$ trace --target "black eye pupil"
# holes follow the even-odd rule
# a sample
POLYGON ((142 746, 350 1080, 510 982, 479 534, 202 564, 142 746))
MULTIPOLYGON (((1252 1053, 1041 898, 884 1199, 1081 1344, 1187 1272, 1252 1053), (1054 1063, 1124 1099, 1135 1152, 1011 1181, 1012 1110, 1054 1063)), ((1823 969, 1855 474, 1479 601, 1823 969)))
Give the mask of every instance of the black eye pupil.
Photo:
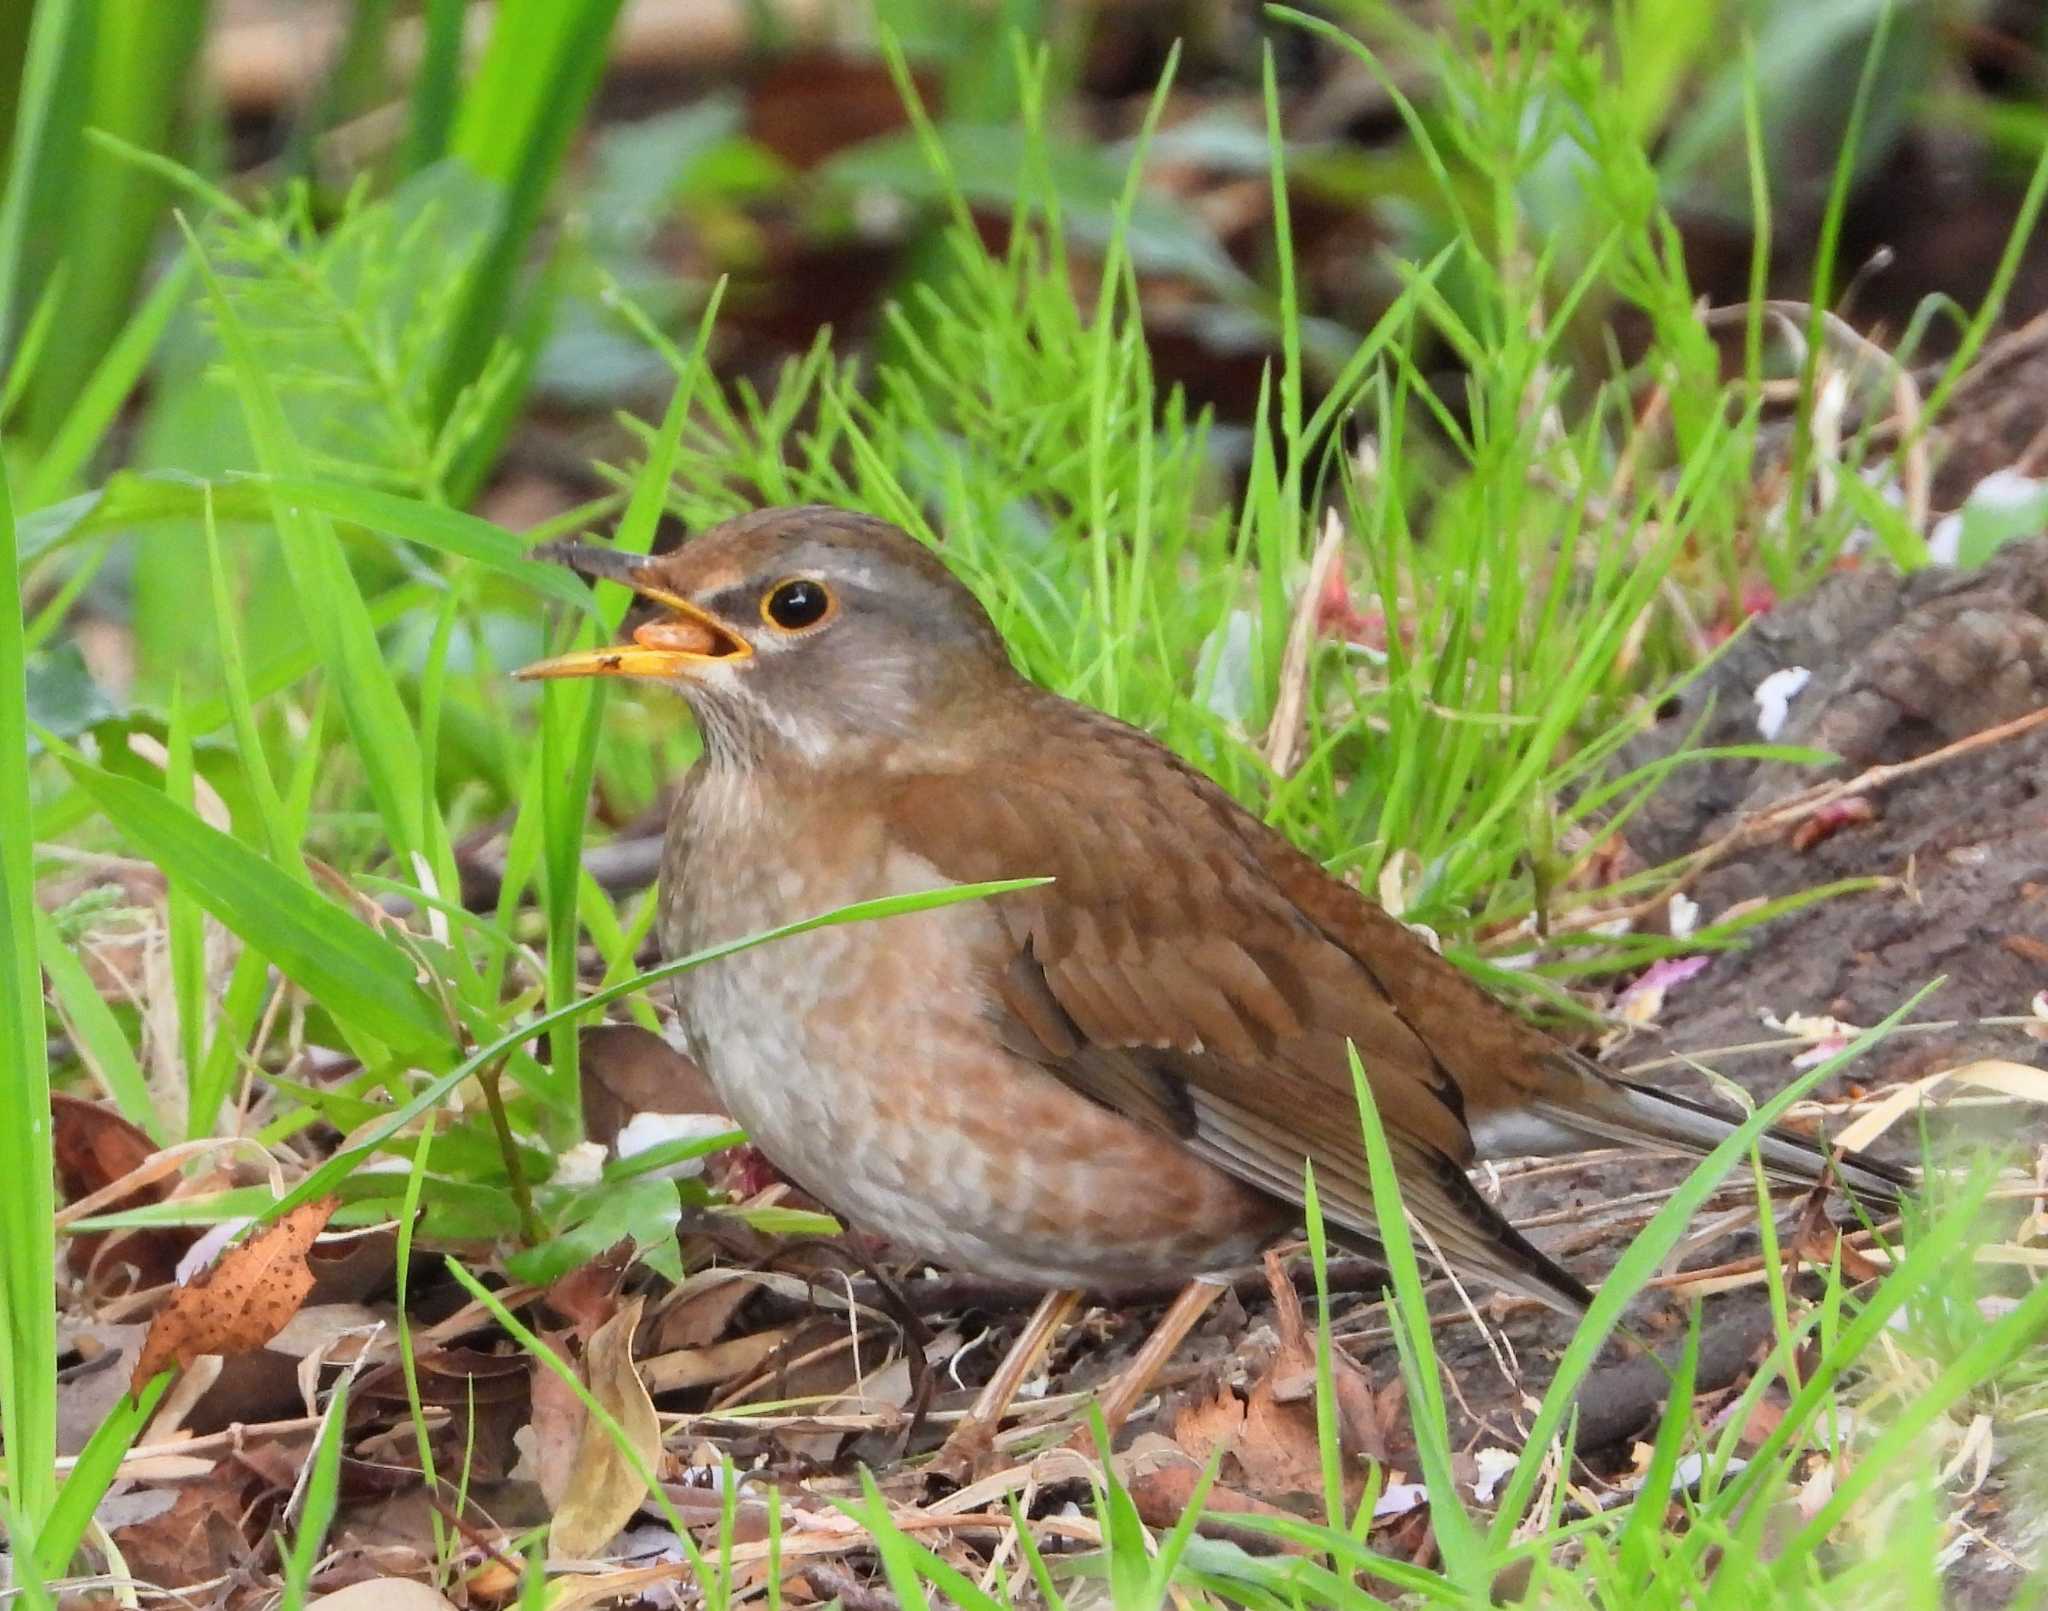
POLYGON ((823 586, 813 581, 799 579, 782 583, 774 589, 769 598, 767 608, 769 617, 776 625, 789 630, 796 630, 814 624, 824 616, 829 607, 829 595, 823 586))

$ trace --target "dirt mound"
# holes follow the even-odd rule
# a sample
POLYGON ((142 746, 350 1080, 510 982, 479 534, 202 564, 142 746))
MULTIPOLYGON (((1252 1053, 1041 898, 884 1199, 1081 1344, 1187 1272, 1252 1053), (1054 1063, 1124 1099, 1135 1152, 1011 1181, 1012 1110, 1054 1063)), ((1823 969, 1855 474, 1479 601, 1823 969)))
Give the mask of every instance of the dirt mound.
MULTIPOLYGON (((1875 888, 1828 899, 1774 923, 1671 995, 1660 1027, 1673 1050, 1702 1051, 1761 1039, 1761 1014, 1824 1013, 1859 1025, 1876 1021, 1933 978, 1947 978, 1916 1016, 1957 1027, 1897 1037, 1856 1073, 1861 1080, 1894 1079, 1982 1054, 2029 1060, 2041 1050, 2017 1028, 1978 1021, 2027 1016, 2032 997, 2048 987, 2048 725, 2039 725, 1894 775, 1880 775, 1802 829, 1738 849, 1708 868, 1690 891, 1707 923, 1736 906, 1848 879, 1882 879, 1875 888)), ((1628 757, 1632 765, 1668 753, 1694 733, 1703 745, 1754 743, 1759 735, 1754 690, 1771 674, 1797 667, 1810 673, 1779 736, 1841 757, 1830 769, 1748 761, 1714 761, 1678 774, 1627 829, 1633 847, 1658 862, 1709 846, 1818 780, 1867 778, 1873 769, 1912 764, 2048 706, 2048 537, 2007 546, 1979 571, 1930 570, 1905 580, 1879 570, 1837 574, 1795 604, 1764 614, 1628 757)), ((1713 1065, 1762 1091, 1783 1081, 1784 1053, 1715 1055, 1713 1065)))

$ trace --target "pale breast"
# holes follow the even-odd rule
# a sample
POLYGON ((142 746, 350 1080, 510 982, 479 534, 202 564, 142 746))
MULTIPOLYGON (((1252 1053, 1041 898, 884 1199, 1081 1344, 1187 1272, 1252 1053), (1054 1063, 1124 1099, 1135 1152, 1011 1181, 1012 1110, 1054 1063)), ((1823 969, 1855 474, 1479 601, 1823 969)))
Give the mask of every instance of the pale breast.
MULTIPOLYGON (((933 911, 823 928, 723 958, 678 976, 675 996, 691 1046, 740 1122, 773 1161, 850 1222, 931 1259, 994 1276, 1061 1285, 1193 1274, 1250 1258, 1286 1219, 1272 1203, 1164 1136, 1100 1106, 998 1043, 991 1015, 991 964, 1008 946, 993 910, 973 901, 933 911)), ((664 940, 674 956, 861 900, 946 884, 923 860, 887 847, 879 832, 809 813, 796 821, 759 799, 698 794, 670 863, 676 875, 664 894, 664 940), (788 855, 792 844, 807 847, 801 865, 788 855)))

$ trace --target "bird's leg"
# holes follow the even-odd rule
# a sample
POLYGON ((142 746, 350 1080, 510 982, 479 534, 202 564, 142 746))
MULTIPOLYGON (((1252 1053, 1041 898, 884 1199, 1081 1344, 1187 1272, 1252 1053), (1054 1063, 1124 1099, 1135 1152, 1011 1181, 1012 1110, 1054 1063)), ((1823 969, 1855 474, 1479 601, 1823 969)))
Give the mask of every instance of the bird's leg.
MULTIPOLYGON (((1132 1360, 1108 1385, 1098 1399, 1107 1437, 1112 1438, 1149 1390, 1154 1377, 1165 1366, 1184 1339, 1226 1289, 1223 1284, 1205 1277, 1190 1282, 1176 1297, 1132 1360)), ((1084 1453, 1095 1453, 1092 1429, 1084 1427, 1073 1436, 1068 1446, 1084 1453)))
POLYGON ((929 1465, 927 1473, 960 1483, 969 1479, 982 1460, 992 1451, 995 1433, 1011 1401, 1051 1346, 1058 1331, 1077 1307, 1082 1293, 1070 1288, 1046 1293, 984 1388, 929 1465))
POLYGON ((836 1245, 870 1278, 877 1290, 883 1308, 897 1324, 903 1336, 912 1389, 908 1415, 897 1442, 894 1459, 900 1460, 928 1413, 936 1385, 935 1373, 928 1354, 934 1336, 900 1285, 877 1265, 861 1246, 857 1236, 850 1235, 838 1240, 836 1245))

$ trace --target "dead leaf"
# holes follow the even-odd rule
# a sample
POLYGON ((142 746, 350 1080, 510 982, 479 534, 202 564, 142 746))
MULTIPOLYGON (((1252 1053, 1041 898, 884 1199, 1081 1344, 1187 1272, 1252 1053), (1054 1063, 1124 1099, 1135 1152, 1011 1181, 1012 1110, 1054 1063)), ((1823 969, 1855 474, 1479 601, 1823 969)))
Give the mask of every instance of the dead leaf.
POLYGON ((1244 1406, 1227 1384, 1218 1380, 1208 1398, 1190 1399, 1179 1410, 1172 1428, 1173 1441, 1196 1462, 1205 1464, 1219 1449, 1227 1452, 1241 1435, 1244 1423, 1244 1406))
POLYGON ((550 1308, 567 1323, 578 1342, 585 1344, 618 1313, 621 1287, 636 1250, 630 1237, 554 1281, 544 1294, 550 1308))
POLYGON ((567 1496, 555 1515, 549 1534, 549 1559, 588 1559, 614 1537, 639 1508, 649 1489, 641 1471, 652 1472, 660 1456, 659 1426, 649 1394, 631 1358, 631 1344, 645 1300, 636 1295, 592 1336, 585 1358, 585 1380, 594 1399, 617 1424, 641 1467, 636 1471, 608 1428, 592 1416, 583 1428, 567 1496))
MULTIPOLYGON (((1184 1454, 1203 1464, 1221 1450, 1228 1455, 1224 1470, 1248 1498, 1256 1501, 1322 1494, 1323 1473, 1315 1397, 1317 1355, 1300 1300, 1280 1258, 1269 1254, 1266 1274, 1274 1303, 1277 1346, 1243 1401, 1220 1381, 1182 1407, 1173 1426, 1173 1440, 1184 1454)), ((1402 1403, 1399 1391, 1376 1392, 1367 1376, 1339 1351, 1333 1351, 1331 1363, 1346 1488, 1355 1498, 1365 1476, 1361 1455, 1385 1462, 1402 1403)))
MULTIPOLYGON (((52 1139, 58 1180, 65 1202, 78 1202, 133 1175, 142 1175, 135 1190, 103 1205, 103 1212, 119 1211, 161 1201, 172 1192, 171 1178, 149 1178, 144 1171, 158 1150, 149 1136, 109 1106, 61 1093, 51 1093, 52 1139)), ((191 1243, 194 1233, 181 1227, 72 1235, 61 1243, 70 1266, 78 1272, 90 1272, 101 1259, 134 1267, 136 1287, 168 1283, 180 1254, 191 1243)))
POLYGON ((1313 1402, 1285 1402, 1276 1395, 1271 1371, 1253 1386, 1246 1405, 1244 1430, 1232 1452, 1244 1476, 1244 1487, 1251 1495, 1264 1498, 1321 1494, 1323 1477, 1321 1451, 1313 1402))
MULTIPOLYGON (((531 1474, 551 1510, 558 1510, 567 1498, 588 1416, 582 1399, 556 1372, 536 1359, 532 1362, 528 1438, 517 1440, 531 1459, 531 1474)), ((543 1330, 538 1333, 543 1343, 557 1354, 566 1354, 571 1333, 543 1330)))
POLYGON ((674 1295, 653 1322, 651 1346, 657 1354, 702 1347, 716 1342, 723 1336, 736 1310, 759 1289, 751 1282, 735 1278, 731 1270, 716 1268, 692 1276, 674 1295))
POLYGON ((578 1037, 578 1057, 586 1135, 609 1149, 630 1117, 643 1112, 723 1112, 724 1106, 700 1068, 659 1036, 634 1023, 603 1024, 584 1029, 578 1037))
MULTIPOLYGON (((148 1134, 106 1105, 59 1092, 51 1093, 53 1151, 58 1178, 67 1199, 83 1197, 114 1183, 140 1168, 158 1150, 148 1134)), ((168 1193, 169 1183, 159 1183, 154 1189, 136 1194, 153 1202, 168 1193)))
POLYGON ((176 1291, 152 1321, 130 1385, 136 1394, 162 1369, 186 1366, 203 1354, 231 1355, 259 1349, 280 1332, 310 1294, 315 1280, 307 1262, 307 1252, 340 1203, 331 1195, 301 1205, 226 1253, 210 1268, 176 1291))
POLYGON ((255 1539, 246 1529, 245 1518, 255 1482, 247 1471, 224 1461, 201 1478, 178 1485, 172 1505, 147 1519, 115 1530, 112 1536, 133 1579, 162 1589, 176 1589, 211 1582, 248 1562, 255 1539))
POLYGON ((646 1360, 646 1379, 650 1390, 664 1392, 731 1381, 752 1374, 803 1328, 798 1324, 769 1329, 702 1348, 676 1350, 646 1360))
MULTIPOLYGON (((1310 1546, 1274 1536, 1269 1532, 1231 1525, 1230 1517, 1248 1515, 1295 1519, 1293 1513, 1217 1481, 1209 1486, 1203 1502, 1203 1518, 1196 1529, 1206 1536, 1226 1539, 1253 1554, 1307 1553, 1310 1546)), ((1186 1513, 1202 1474, 1202 1466, 1184 1459, 1166 1456, 1126 1474, 1128 1491, 1142 1521, 1162 1531, 1176 1526, 1186 1513)))

